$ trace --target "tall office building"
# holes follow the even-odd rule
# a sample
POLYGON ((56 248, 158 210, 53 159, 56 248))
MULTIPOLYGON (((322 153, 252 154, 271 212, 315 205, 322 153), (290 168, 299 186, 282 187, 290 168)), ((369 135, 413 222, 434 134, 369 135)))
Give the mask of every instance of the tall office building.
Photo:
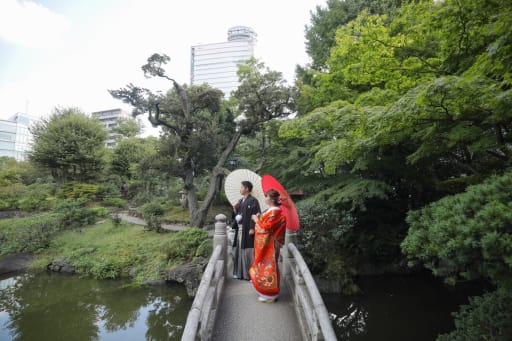
POLYGON ((27 153, 30 149, 31 137, 29 130, 30 118, 21 114, 16 114, 6 120, 0 119, 0 156, 14 157, 18 161, 23 161, 27 159, 27 153))
POLYGON ((91 113, 91 116, 98 118, 101 123, 106 127, 109 133, 108 138, 106 142, 106 146, 110 148, 114 147, 116 144, 116 139, 119 135, 111 131, 118 126, 118 119, 121 118, 130 119, 130 114, 126 111, 118 108, 114 109, 101 111, 91 113))
POLYGON ((191 47, 191 85, 200 85, 206 83, 213 87, 223 91, 225 97, 229 97, 232 91, 236 89, 239 84, 237 72, 239 64, 253 57, 257 34, 251 28, 243 26, 235 26, 228 30, 228 42, 196 45, 191 47))

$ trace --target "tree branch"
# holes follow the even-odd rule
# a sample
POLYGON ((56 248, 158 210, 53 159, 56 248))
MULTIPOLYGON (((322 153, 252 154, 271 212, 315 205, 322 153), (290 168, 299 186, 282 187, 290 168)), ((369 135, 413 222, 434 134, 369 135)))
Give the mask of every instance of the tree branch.
MULTIPOLYGON (((179 131, 178 127, 174 126, 175 125, 170 124, 164 120, 160 118, 161 112, 159 107, 159 103, 155 103, 156 112, 155 115, 154 119, 157 123, 166 127, 172 130, 173 130, 178 136, 180 131, 179 131)), ((151 119, 151 114, 150 117, 151 119)))

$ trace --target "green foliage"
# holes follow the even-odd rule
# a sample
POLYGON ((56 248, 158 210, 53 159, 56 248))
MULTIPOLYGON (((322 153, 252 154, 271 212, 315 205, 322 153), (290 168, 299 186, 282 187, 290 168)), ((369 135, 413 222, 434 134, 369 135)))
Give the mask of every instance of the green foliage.
MULTIPOLYGON (((153 76, 165 78, 172 83, 173 88, 164 94, 155 94, 146 89, 140 88, 130 84, 125 88, 110 91, 111 95, 133 106, 134 115, 148 113, 149 121, 155 126, 162 126, 164 133, 158 147, 158 155, 154 158, 145 160, 139 169, 141 173, 150 166, 157 174, 168 178, 177 176, 183 180, 185 189, 188 193, 191 225, 203 226, 207 212, 219 187, 212 185, 200 208, 198 202, 195 179, 212 171, 211 182, 221 182, 223 174, 220 169, 236 144, 241 133, 236 131, 232 106, 223 103, 223 95, 221 91, 205 84, 198 86, 181 86, 173 79, 167 75, 163 67, 170 59, 167 55, 153 54, 142 68, 146 76, 153 76)), ((148 197, 149 190, 141 194, 148 197)))
POLYGON ((125 138, 132 138, 140 134, 143 128, 142 124, 140 120, 136 120, 132 118, 118 118, 117 122, 117 126, 112 129, 112 132, 120 135, 125 138))
POLYGON ((119 178, 118 180, 115 175, 111 175, 105 182, 98 184, 98 188, 95 194, 97 199, 105 200, 111 198, 119 197, 121 194, 120 189, 123 185, 119 178), (115 181, 119 180, 119 182, 115 181))
POLYGON ((172 262, 190 260, 197 255, 209 254, 207 253, 209 246, 205 242, 208 236, 205 230, 197 228, 192 228, 172 234, 169 240, 164 247, 164 251, 167 256, 167 259, 172 262))
POLYGON ((454 313, 456 329, 450 333, 441 335, 436 339, 439 341, 455 341, 478 340, 489 340, 504 341, 509 340, 512 333, 512 296, 510 291, 499 290, 493 292, 484 294, 483 296, 470 298, 469 304, 461 306, 460 312, 454 313))
POLYGON ((128 204, 127 204, 126 200, 119 198, 107 198, 103 200, 103 202, 104 204, 111 207, 122 208, 126 208, 128 204))
POLYGON ((115 279, 121 277, 122 269, 122 265, 114 260, 105 258, 100 258, 93 263, 92 266, 88 271, 92 276, 98 279, 115 279))
POLYGON ((263 122, 267 122, 275 118, 287 117, 293 113, 295 90, 287 85, 280 72, 271 70, 263 63, 253 58, 242 64, 239 67, 238 73, 240 84, 236 91, 232 94, 238 101, 239 112, 244 113, 244 119, 238 122, 244 132, 250 133, 258 130, 263 122))
POLYGON ((18 206, 21 210, 25 211, 46 210, 50 209, 54 204, 55 199, 53 195, 55 192, 55 186, 52 184, 43 184, 35 183, 28 186, 27 187, 26 195, 18 199, 18 206))
POLYGON ((46 213, 24 218, 18 218, 4 219, 0 220, 0 256, 21 252, 34 252, 47 247, 55 234, 60 228, 60 215, 53 213, 46 213))
POLYGON ((298 245, 310 268, 315 273, 321 273, 327 265, 325 255, 328 254, 339 255, 344 247, 349 247, 347 238, 355 224, 353 217, 348 213, 336 210, 334 207, 317 201, 308 200, 298 203, 298 209, 300 213, 301 223, 301 228, 298 233, 299 242, 298 245))
POLYGON ((55 186, 52 184, 45 184, 35 183, 27 186, 21 183, 16 183, 14 184, 1 187, 0 196, 0 210, 20 210, 28 212, 39 210, 47 210, 52 207, 54 203, 54 199, 53 195, 55 191, 55 186))
POLYGON ((99 178, 105 164, 103 159, 105 150, 104 143, 107 137, 107 132, 100 122, 87 116, 78 109, 74 108, 66 109, 56 109, 50 118, 41 120, 30 129, 34 139, 33 147, 30 153, 30 160, 42 167, 51 171, 53 177, 60 183, 70 180, 82 182, 99 178))
POLYGON ((408 214, 407 221, 410 225, 409 233, 402 244, 402 249, 412 262, 419 262, 432 270, 435 275, 446 277, 447 281, 454 282, 460 279, 466 279, 487 278, 497 285, 512 288, 512 172, 504 175, 491 177, 482 184, 468 187, 465 193, 446 197, 418 211, 413 211, 408 214))
POLYGON ((155 141, 151 139, 144 139, 132 137, 130 138, 124 139, 117 142, 116 146, 112 149, 110 159, 110 169, 112 173, 118 175, 123 178, 132 179, 137 178, 137 172, 141 161, 155 155, 156 151, 155 141))
POLYGON ((110 212, 107 208, 99 206, 95 206, 95 207, 90 208, 90 210, 94 216, 99 217, 105 217, 110 214, 110 212))
POLYGON ((3 186, 0 192, 0 210, 15 210, 19 208, 19 198, 25 197, 27 190, 26 186, 20 183, 17 183, 12 185, 3 186))
POLYGON ((400 5, 402 1, 398 0, 328 0, 325 9, 317 5, 315 13, 311 13, 310 25, 306 26, 305 34, 306 42, 306 51, 312 60, 312 67, 319 70, 323 67, 328 59, 330 50, 335 44, 335 35, 337 29, 355 19, 364 8, 372 14, 389 14, 391 17, 395 15, 396 10, 400 5))
POLYGON ((104 216, 106 213, 105 209, 101 208, 94 209, 85 207, 84 208, 82 203, 78 201, 62 200, 57 202, 52 211, 59 215, 59 225, 60 229, 74 229, 82 227, 91 224, 95 222, 98 215, 104 216))
POLYGON ((73 200, 90 201, 95 199, 99 186, 95 184, 82 183, 72 182, 67 182, 61 186, 57 192, 57 197, 62 199, 73 200))
POLYGON ((10 157, 2 156, 0 159, 0 186, 7 186, 16 183, 21 182, 21 177, 17 168, 17 163, 15 159, 10 157))
POLYGON ((158 199, 156 200, 145 204, 138 209, 142 217, 147 224, 147 230, 154 230, 157 232, 161 232, 161 225, 162 217, 165 211, 163 206, 158 199))
POLYGON ((208 259, 211 255, 213 251, 213 244, 212 240, 208 239, 202 241, 197 248, 195 253, 195 257, 201 257, 206 258, 208 259))
POLYGON ((163 247, 167 242, 167 235, 144 232, 139 226, 125 225, 121 228, 113 227, 111 223, 107 222, 89 227, 80 231, 65 231, 51 241, 50 247, 39 254, 35 264, 44 269, 49 262, 61 258, 66 258, 69 263, 74 266, 79 274, 88 275, 102 279, 118 278, 124 276, 128 276, 131 270, 136 273, 135 284, 143 284, 146 279, 163 279, 161 274, 167 265, 166 255, 162 251, 163 247))

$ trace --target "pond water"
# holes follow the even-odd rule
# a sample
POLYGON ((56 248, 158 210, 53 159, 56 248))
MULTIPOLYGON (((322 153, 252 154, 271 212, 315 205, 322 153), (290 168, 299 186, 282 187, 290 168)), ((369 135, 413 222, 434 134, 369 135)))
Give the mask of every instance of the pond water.
POLYGON ((142 288, 129 287, 126 281, 104 281, 57 274, 43 273, 35 275, 25 274, 7 278, 0 278, 0 341, 17 340, 138 340, 180 340, 192 300, 187 297, 185 288, 181 286, 158 286, 142 288))
POLYGON ((333 325, 339 340, 355 340, 359 341, 380 340, 391 340, 396 341, 405 340, 426 341, 435 340, 439 334, 448 332, 454 329, 453 318, 450 313, 458 310, 459 304, 466 304, 469 296, 482 294, 481 284, 470 283, 453 287, 448 286, 428 274, 420 274, 411 276, 379 276, 363 278, 357 282, 363 292, 359 295, 351 296, 328 294, 322 296, 333 321, 333 325))
MULTIPOLYGON (((109 341, 120 340, 179 340, 192 302, 187 296, 185 288, 179 285, 138 288, 129 287, 126 281, 105 281, 48 273, 41 273, 36 275, 24 274, 0 279, 0 341, 21 340, 104 340, 109 341)), ((333 320, 333 324, 339 340, 351 340, 364 341, 371 340, 418 341, 435 340, 438 334, 448 332, 454 328, 451 312, 458 310, 458 306, 467 302, 468 295, 480 295, 482 286, 472 285, 449 287, 427 274, 409 276, 381 276, 362 278, 357 282, 364 294, 354 296, 334 295, 322 295, 333 320)))

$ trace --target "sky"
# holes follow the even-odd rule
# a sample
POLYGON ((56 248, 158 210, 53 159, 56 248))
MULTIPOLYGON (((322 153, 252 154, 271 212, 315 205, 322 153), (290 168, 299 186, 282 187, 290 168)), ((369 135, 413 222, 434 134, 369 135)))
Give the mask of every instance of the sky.
POLYGON ((293 83, 295 66, 299 64, 304 65, 310 61, 305 51, 304 30, 317 6, 325 7, 326 0, 109 0, 0 0, 0 119, 5 119, 16 113, 25 113, 33 117, 44 117, 49 115, 55 107, 77 107, 86 113, 116 108, 131 109, 123 103, 111 97, 107 90, 121 88, 130 83, 152 89, 165 91, 172 86, 162 80, 144 78, 141 67, 152 53, 165 53, 172 59, 166 66, 167 73, 181 84, 190 82, 190 48, 194 45, 227 41, 227 29, 236 25, 248 26, 255 30, 258 36, 254 55, 273 70, 280 71, 289 83, 293 83))

